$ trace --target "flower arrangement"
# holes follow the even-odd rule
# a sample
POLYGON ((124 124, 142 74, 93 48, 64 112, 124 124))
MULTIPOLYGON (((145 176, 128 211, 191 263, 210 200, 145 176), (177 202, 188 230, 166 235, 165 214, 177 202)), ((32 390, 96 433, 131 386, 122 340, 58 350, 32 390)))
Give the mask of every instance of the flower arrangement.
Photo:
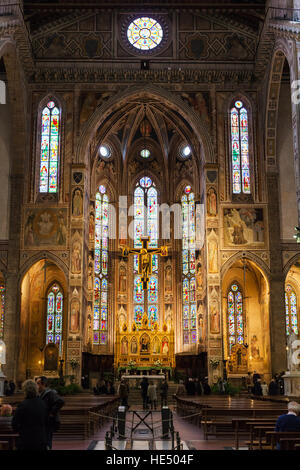
POLYGON ((154 362, 154 365, 158 367, 162 367, 163 363, 158 359, 154 362))
POLYGON ((69 363, 70 363, 72 370, 74 370, 78 367, 79 367, 80 364, 78 359, 74 358, 73 358, 71 359, 70 359, 69 363))
POLYGON ((9 404, 5 404, 1 406, 0 411, 0 416, 3 417, 11 417, 12 415, 12 408, 9 404))
POLYGON ((216 369, 218 366, 220 362, 218 359, 210 359, 210 364, 213 369, 216 369))
POLYGON ((136 361, 135 361, 131 359, 128 364, 128 365, 130 368, 134 368, 136 364, 136 361))

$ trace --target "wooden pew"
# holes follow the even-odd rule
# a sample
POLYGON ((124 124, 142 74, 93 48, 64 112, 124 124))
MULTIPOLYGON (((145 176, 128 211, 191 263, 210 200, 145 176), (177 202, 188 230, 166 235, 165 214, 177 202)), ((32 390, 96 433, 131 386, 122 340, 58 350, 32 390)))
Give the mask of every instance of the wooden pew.
POLYGON ((230 408, 222 408, 218 409, 214 408, 202 408, 202 419, 201 423, 203 427, 204 437, 207 440, 209 435, 228 435, 237 434, 237 431, 233 429, 232 422, 233 419, 242 417, 249 418, 271 418, 276 419, 284 410, 271 408, 270 409, 256 408, 249 409, 239 408, 232 409, 230 408))
POLYGON ((274 450, 281 439, 285 438, 288 440, 292 440, 295 438, 300 438, 300 432, 285 432, 267 431, 266 433, 267 441, 265 445, 263 445, 263 449, 269 449, 274 450))

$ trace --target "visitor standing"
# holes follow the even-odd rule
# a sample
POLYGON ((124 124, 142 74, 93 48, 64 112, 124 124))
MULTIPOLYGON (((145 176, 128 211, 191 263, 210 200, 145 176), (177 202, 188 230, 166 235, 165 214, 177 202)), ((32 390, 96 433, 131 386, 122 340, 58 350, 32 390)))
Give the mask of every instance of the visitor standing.
POLYGON ((168 384, 166 380, 163 380, 160 387, 161 405, 161 407, 166 406, 167 406, 168 387, 168 384))
POLYGON ((121 402, 121 406, 124 406, 128 408, 128 402, 129 390, 127 384, 126 384, 124 379, 122 378, 119 386, 119 390, 118 392, 121 402))
POLYGON ((148 389, 149 385, 148 380, 146 377, 143 377, 143 378, 140 385, 141 389, 141 393, 143 402, 143 410, 145 410, 149 407, 147 406, 148 396, 148 389))
POLYGON ((60 421, 59 412, 64 404, 64 400, 60 397, 56 391, 51 389, 47 387, 48 381, 45 376, 41 376, 36 381, 41 400, 45 403, 47 410, 47 450, 52 450, 52 445, 53 433, 59 429, 60 425, 60 421))
POLYGON ((151 382, 148 387, 147 395, 151 406, 151 410, 154 409, 156 410, 157 404, 157 393, 156 386, 154 382, 151 382))
POLYGON ((17 442, 17 450, 47 450, 47 416, 48 416, 46 403, 39 398, 37 384, 32 380, 28 380, 23 383, 22 388, 25 394, 25 399, 18 406, 12 420, 12 424, 13 430, 19 434, 19 438, 17 442))
POLYGON ((273 377, 269 385, 269 395, 271 396, 278 395, 278 385, 274 377, 273 377))

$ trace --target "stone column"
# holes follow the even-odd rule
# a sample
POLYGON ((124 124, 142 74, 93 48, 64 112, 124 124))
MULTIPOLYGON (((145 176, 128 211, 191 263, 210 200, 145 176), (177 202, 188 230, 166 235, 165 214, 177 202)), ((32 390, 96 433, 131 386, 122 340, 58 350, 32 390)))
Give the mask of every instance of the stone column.
POLYGON ((219 235, 220 229, 219 225, 220 215, 218 205, 218 170, 216 165, 207 165, 205 170, 206 176, 206 236, 207 258, 207 322, 208 344, 208 366, 209 382, 213 383, 217 377, 222 377, 222 371, 223 349, 222 345, 221 304, 221 287, 220 264, 220 259, 219 255, 220 251, 219 235), (219 361, 218 365, 214 367, 211 366, 210 360, 219 361))
POLYGON ((69 286, 69 296, 67 337, 66 346, 66 375, 75 375, 75 380, 80 383, 82 364, 83 324, 83 311, 86 304, 84 297, 84 288, 85 274, 87 270, 87 265, 85 243, 85 228, 84 215, 89 210, 84 204, 85 197, 86 177, 85 165, 79 164, 73 164, 71 172, 70 223, 70 263, 69 286), (77 362, 77 366, 71 364, 77 362))
POLYGON ((6 345, 6 365, 2 368, 8 379, 16 379, 17 368, 18 334, 20 319, 20 297, 18 288, 19 284, 19 269, 20 247, 21 215, 21 204, 23 193, 23 188, 24 180, 23 176, 11 176, 11 188, 14 188, 11 192, 10 223, 7 270, 6 285, 5 311, 4 326, 4 341, 6 345))
POLYGON ((279 188, 278 173, 268 173, 267 178, 268 204, 269 238, 270 252, 270 323, 271 355, 272 374, 286 370, 286 340, 284 290, 285 288, 285 278, 283 272, 283 268, 281 252, 280 233, 279 202, 279 188))

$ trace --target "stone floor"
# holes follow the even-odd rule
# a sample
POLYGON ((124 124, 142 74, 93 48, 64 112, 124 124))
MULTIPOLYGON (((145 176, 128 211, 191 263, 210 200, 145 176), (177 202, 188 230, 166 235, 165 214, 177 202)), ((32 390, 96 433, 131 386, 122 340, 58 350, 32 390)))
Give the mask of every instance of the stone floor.
MULTIPOLYGON (((174 412, 173 417, 174 429, 179 432, 183 448, 193 450, 217 450, 232 449, 234 445, 234 439, 214 439, 204 440, 202 430, 198 427, 188 422, 174 412)), ((133 450, 139 450, 141 449, 146 450, 166 450, 170 449, 171 444, 170 440, 160 440, 161 427, 159 423, 161 422, 161 416, 159 410, 153 414, 153 423, 156 430, 154 437, 154 448, 150 433, 142 424, 133 436, 133 450)), ((104 450, 105 433, 110 429, 110 423, 108 423, 94 436, 90 440, 74 441, 54 441, 53 446, 53 450, 86 450, 90 449, 97 450, 104 450)), ((114 438, 112 446, 121 450, 130 449, 130 440, 118 441, 114 438)), ((131 416, 128 412, 126 424, 127 429, 126 436, 130 436, 131 416)), ((241 449, 243 449, 243 441, 240 442, 241 449)), ((141 409, 138 413, 142 415, 141 409)))

